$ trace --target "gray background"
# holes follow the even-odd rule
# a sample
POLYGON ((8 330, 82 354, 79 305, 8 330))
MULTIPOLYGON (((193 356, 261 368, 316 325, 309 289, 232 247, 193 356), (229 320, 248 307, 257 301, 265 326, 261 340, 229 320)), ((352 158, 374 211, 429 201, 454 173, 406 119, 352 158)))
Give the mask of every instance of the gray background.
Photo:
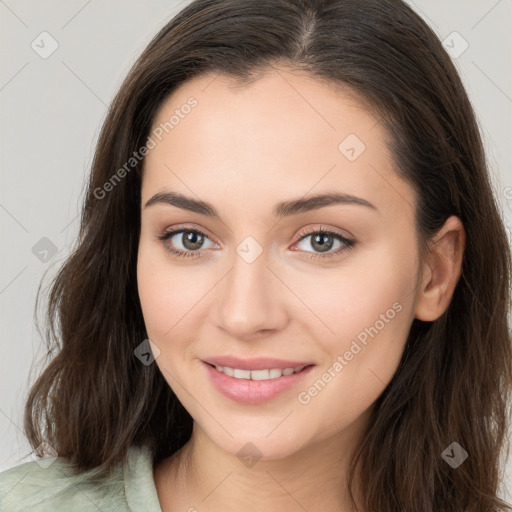
MULTIPOLYGON (((0 0, 0 46, 1 50, 0 83, 0 168, 2 185, 0 191, 0 299, 2 347, 0 366, 0 471, 30 459, 24 456, 30 449, 22 431, 23 402, 29 385, 38 372, 43 347, 33 321, 35 293, 45 271, 44 287, 65 259, 77 234, 80 206, 96 140, 109 103, 134 60, 158 29, 187 3, 167 0, 123 1, 76 0, 64 2, 33 0, 0 0), (50 56, 51 44, 59 46, 50 56)), ((507 226, 512 226, 512 188, 511 151, 512 103, 511 50, 512 0, 417 0, 408 2, 433 28, 446 45, 459 69, 479 119, 488 154, 494 186, 507 226)), ((507 460, 501 496, 512 502, 512 457, 507 460)))

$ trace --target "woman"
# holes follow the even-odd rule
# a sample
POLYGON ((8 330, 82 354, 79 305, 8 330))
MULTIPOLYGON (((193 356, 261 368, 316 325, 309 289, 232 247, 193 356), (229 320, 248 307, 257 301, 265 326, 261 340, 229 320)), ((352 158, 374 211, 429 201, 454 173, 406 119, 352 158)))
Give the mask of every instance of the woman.
POLYGON ((49 342, 62 347, 33 386, 26 405, 25 430, 38 456, 53 451, 59 458, 24 464, 2 473, 2 510, 69 510, 139 510, 174 510, 491 511, 512 509, 498 497, 499 459, 508 427, 507 402, 512 381, 511 348, 507 314, 510 308, 510 249, 492 190, 475 116, 455 68, 433 31, 400 0, 276 1, 196 0, 187 6, 157 34, 135 64, 112 104, 97 145, 76 248, 55 280, 49 300, 49 342))

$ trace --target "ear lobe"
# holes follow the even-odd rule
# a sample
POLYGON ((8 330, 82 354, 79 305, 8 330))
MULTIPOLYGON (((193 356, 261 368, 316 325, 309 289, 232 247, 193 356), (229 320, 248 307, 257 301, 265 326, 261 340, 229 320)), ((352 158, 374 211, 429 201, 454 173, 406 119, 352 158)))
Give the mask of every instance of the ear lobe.
POLYGON ((418 289, 416 300, 415 318, 424 321, 433 321, 440 317, 447 309, 451 301, 453 293, 462 272, 462 264, 466 241, 465 230, 459 218, 455 216, 450 216, 430 244, 430 255, 422 271, 422 280, 418 289))

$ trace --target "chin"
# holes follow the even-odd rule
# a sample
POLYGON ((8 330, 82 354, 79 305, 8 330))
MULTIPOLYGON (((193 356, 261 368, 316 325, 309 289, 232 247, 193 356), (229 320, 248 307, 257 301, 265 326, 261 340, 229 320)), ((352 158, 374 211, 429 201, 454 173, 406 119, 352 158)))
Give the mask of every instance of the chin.
MULTIPOLYGON (((284 428, 280 436, 275 432, 266 437, 268 434, 259 437, 249 434, 245 435, 241 433, 232 438, 226 435, 221 439, 213 439, 213 442, 221 449, 241 459, 243 461, 251 461, 266 460, 266 461, 283 459, 294 454, 303 447, 303 443, 300 443, 298 439, 290 437, 289 433, 284 428)), ((266 432, 272 432, 271 428, 266 432)))

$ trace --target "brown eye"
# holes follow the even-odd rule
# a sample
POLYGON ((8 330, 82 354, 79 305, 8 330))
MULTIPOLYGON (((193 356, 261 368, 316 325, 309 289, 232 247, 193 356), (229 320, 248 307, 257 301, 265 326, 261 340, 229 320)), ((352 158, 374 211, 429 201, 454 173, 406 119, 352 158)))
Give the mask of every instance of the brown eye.
POLYGON ((204 243, 204 236, 201 234, 194 231, 185 231, 181 233, 181 242, 185 249, 194 251, 200 249, 202 244, 204 243))
POLYGON ((199 256, 205 242, 209 237, 201 231, 196 229, 185 229, 181 228, 165 233, 157 238, 164 244, 167 251, 179 257, 194 257, 199 256))
POLYGON ((308 257, 317 258, 332 257, 340 254, 341 253, 354 247, 356 243, 354 239, 349 239, 332 230, 322 229, 312 229, 305 232, 301 232, 299 244, 304 243, 302 248, 306 253, 308 247, 313 249, 313 252, 320 253, 317 255, 310 256, 308 257), (335 245, 338 241, 338 250, 331 252, 329 252, 335 245), (308 238, 312 239, 308 242, 303 242, 308 238))

